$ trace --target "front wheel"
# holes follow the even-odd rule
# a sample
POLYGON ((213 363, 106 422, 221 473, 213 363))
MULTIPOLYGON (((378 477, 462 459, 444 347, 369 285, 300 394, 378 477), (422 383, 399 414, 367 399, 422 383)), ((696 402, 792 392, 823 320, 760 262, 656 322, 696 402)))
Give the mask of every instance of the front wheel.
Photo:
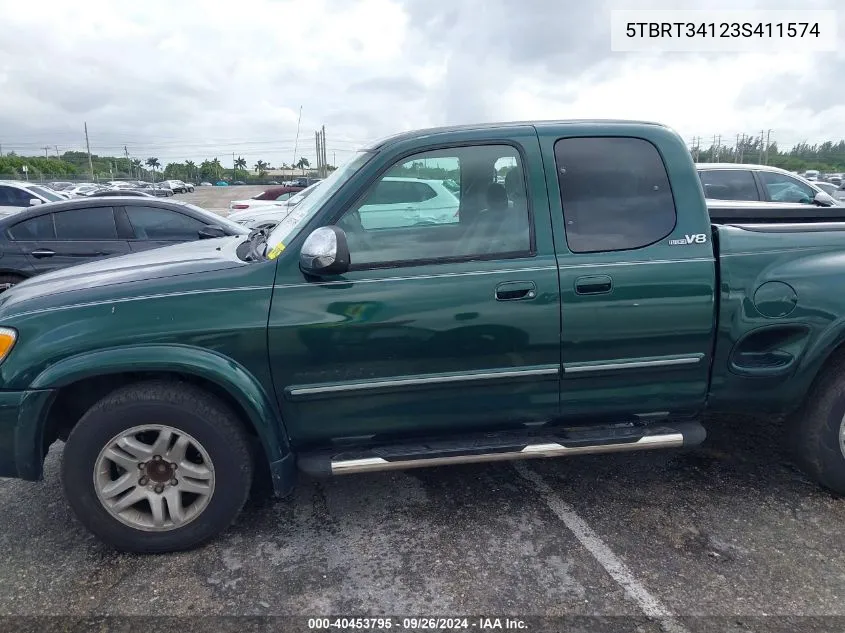
POLYGON ((78 519, 100 539, 120 550, 142 553, 161 553, 193 548, 222 532, 234 519, 246 501, 252 482, 253 466, 248 439, 238 419, 226 405, 213 396, 193 386, 181 383, 149 382, 121 388, 103 398, 88 411, 70 433, 64 450, 62 476, 66 497, 78 519))
POLYGON ((793 444, 799 464, 810 476, 826 488, 840 495, 845 495, 845 358, 825 369, 825 373, 811 390, 803 407, 792 419, 793 444))

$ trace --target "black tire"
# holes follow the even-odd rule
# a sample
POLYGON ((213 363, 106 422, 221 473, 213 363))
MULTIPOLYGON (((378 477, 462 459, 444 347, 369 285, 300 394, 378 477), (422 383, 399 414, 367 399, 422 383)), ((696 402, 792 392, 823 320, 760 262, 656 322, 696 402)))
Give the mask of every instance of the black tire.
POLYGON ((798 463, 806 473, 824 487, 840 495, 845 495, 845 438, 839 439, 845 425, 845 356, 822 370, 823 374, 812 388, 803 406, 792 418, 791 439, 798 463))
POLYGON ((12 286, 17 284, 27 279, 23 276, 11 274, 0 274, 0 293, 4 292, 9 286, 7 285, 11 284, 12 286))
POLYGON ((110 393, 89 409, 70 433, 64 451, 62 465, 62 480, 67 500, 80 522, 103 541, 120 550, 138 553, 161 553, 191 549, 218 535, 230 525, 246 502, 252 484, 253 468, 251 448, 245 430, 234 413, 216 397, 194 386, 175 382, 152 381, 127 386, 110 393), (94 470, 98 455, 111 439, 123 431, 152 422, 169 426, 193 436, 206 450, 214 466, 215 486, 207 506, 192 520, 183 526, 164 531, 145 531, 123 523, 106 510, 98 498, 94 482, 94 470))

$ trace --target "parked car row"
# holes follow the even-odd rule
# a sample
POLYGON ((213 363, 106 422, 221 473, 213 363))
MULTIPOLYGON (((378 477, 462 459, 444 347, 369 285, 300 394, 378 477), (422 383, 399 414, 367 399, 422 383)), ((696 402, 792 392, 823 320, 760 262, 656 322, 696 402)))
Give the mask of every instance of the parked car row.
POLYGON ((171 197, 176 193, 186 193, 194 191, 194 185, 180 180, 169 179, 154 183, 138 180, 109 181, 105 183, 86 183, 52 182, 49 186, 59 194, 71 197, 88 196, 94 194, 102 195, 102 192, 142 191, 158 197, 171 197))

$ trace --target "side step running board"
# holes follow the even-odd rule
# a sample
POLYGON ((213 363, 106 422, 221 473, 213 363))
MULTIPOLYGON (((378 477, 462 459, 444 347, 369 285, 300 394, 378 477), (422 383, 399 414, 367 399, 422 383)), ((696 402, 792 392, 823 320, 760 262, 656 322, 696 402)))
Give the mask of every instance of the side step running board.
POLYGON ((370 450, 307 454, 300 456, 298 463, 300 469, 315 476, 325 476, 462 464, 646 450, 652 449, 688 447, 699 444, 707 437, 704 428, 697 422, 674 423, 648 426, 628 426, 592 429, 560 430, 556 436, 549 433, 527 435, 523 432, 503 432, 452 440, 438 440, 410 445, 397 445, 377 447, 370 450))

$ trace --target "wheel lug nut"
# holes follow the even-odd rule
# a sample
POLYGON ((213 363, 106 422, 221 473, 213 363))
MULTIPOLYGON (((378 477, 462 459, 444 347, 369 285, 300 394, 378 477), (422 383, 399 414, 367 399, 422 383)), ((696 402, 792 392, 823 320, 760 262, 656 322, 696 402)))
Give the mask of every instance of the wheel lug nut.
POLYGON ((164 490, 164 486, 160 485, 156 485, 158 486, 155 486, 154 491, 157 493, 162 493, 164 490))
POLYGON ((163 458, 159 455, 154 455, 152 459, 155 461, 159 461, 163 458))
POLYGON ((178 485, 178 480, 174 478, 170 482, 169 481, 170 485, 174 486, 178 485))
POLYGON ((141 477, 139 480, 139 485, 143 486, 147 484, 148 481, 146 477, 141 477))
POLYGON ((145 462, 141 462, 137 464, 139 469, 143 469, 146 467, 146 463, 145 462))
POLYGON ((177 466, 177 464, 173 463, 170 464, 170 469, 172 470, 176 470, 177 466))

